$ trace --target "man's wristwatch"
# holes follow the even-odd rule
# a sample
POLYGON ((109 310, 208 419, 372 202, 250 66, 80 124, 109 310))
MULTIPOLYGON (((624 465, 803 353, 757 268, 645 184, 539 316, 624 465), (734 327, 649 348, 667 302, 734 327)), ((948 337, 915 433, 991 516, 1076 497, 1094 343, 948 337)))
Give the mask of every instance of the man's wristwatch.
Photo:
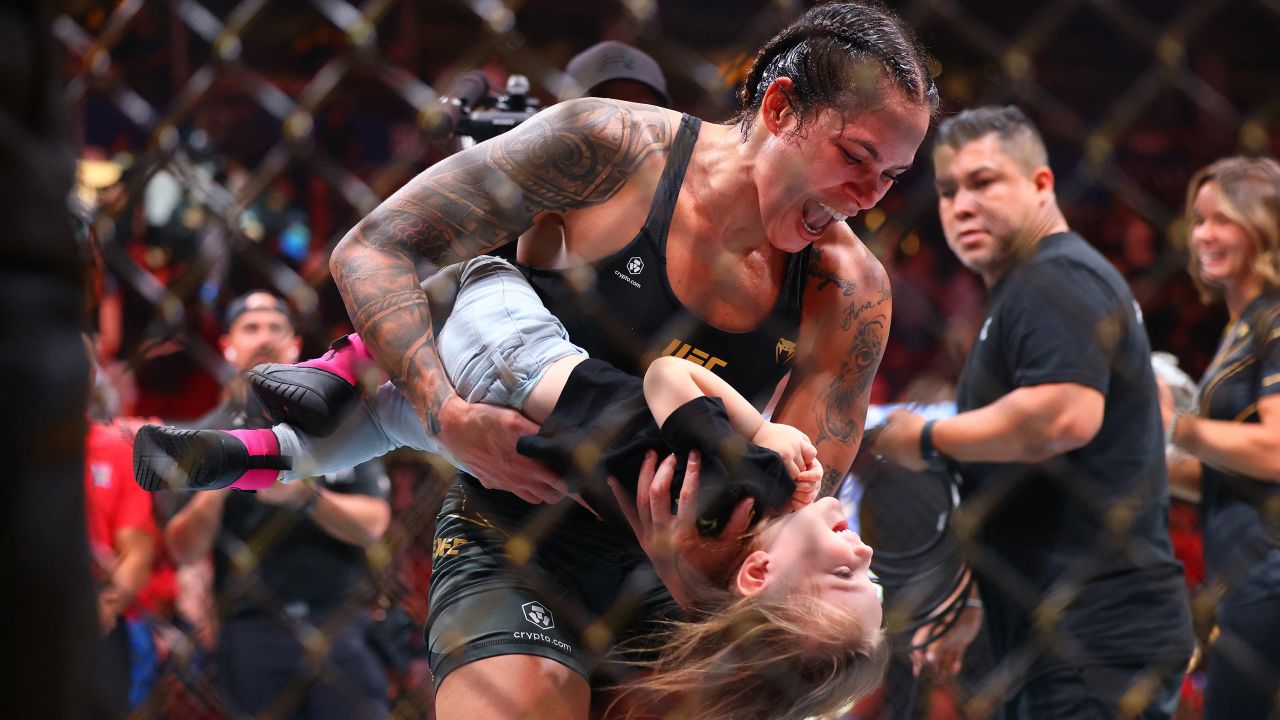
POLYGON ((951 460, 939 451, 933 444, 932 433, 935 420, 928 420, 922 427, 919 444, 921 458, 929 471, 945 473, 951 470, 951 460))

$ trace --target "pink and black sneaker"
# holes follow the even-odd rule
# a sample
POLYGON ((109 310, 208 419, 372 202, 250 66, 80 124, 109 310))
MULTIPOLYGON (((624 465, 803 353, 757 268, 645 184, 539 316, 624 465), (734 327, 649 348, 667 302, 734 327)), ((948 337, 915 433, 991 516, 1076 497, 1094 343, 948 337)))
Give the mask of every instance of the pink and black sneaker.
POLYGON ((287 423, 312 436, 323 437, 332 433, 341 419, 360 397, 361 375, 375 365, 358 334, 352 334, 335 340, 327 353, 320 358, 293 364, 260 364, 247 373, 248 384, 265 407, 271 420, 276 423, 287 423))
POLYGON ((211 490, 229 487, 245 490, 259 490, 273 485, 281 470, 291 469, 291 458, 279 454, 279 444, 272 430, 197 430, 147 424, 138 430, 134 442, 133 461, 136 482, 145 490, 211 490))

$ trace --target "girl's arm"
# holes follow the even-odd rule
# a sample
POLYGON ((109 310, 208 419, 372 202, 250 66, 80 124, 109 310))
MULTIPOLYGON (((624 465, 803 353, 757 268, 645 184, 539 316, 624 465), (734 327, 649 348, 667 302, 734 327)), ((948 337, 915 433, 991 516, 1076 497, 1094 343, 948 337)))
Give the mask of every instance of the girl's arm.
POLYGON ((644 377, 644 389, 646 400, 657 424, 661 427, 675 410, 689 401, 702 397, 718 397, 723 402, 731 425, 736 432, 756 444, 774 451, 781 457, 794 479, 814 466, 817 451, 806 435, 791 426, 768 422, 742 395, 710 370, 683 359, 668 356, 656 359, 649 367, 644 377))
POLYGON ((673 411, 691 400, 704 396, 717 397, 723 401, 731 423, 735 431, 747 438, 752 438, 765 422, 761 414, 740 394, 726 382, 707 369, 684 359, 668 356, 655 359, 647 370, 644 379, 644 391, 646 400, 656 422, 661 427, 673 411))

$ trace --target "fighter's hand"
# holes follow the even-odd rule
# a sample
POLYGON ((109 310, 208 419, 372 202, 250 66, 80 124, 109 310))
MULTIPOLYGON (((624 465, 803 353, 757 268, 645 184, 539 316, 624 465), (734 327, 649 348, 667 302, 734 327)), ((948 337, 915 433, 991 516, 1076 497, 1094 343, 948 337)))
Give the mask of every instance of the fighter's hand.
POLYGON ((509 492, 532 504, 555 503, 567 497, 568 484, 541 463, 517 454, 516 443, 520 437, 537 433, 540 427, 513 409, 478 403, 468 403, 454 395, 442 406, 440 414, 440 430, 436 438, 484 487, 509 492))
POLYGON ((675 600, 683 607, 691 608, 700 589, 709 585, 710 579, 722 575, 737 554, 742 536, 750 522, 753 499, 747 498, 739 502, 721 534, 714 538, 703 537, 698 533, 696 513, 700 460, 696 452, 690 454, 676 512, 671 514, 671 485, 676 465, 676 456, 669 456, 659 465, 656 453, 651 451, 646 456, 641 468, 634 502, 616 479, 610 478, 609 484, 623 512, 655 569, 675 600))
POLYGON ((786 512, 794 512, 814 502, 820 493, 823 470, 821 463, 815 457, 803 472, 795 478, 796 489, 787 507, 786 512))
MULTIPOLYGON (((923 671, 938 681, 946 682, 956 676, 962 668, 965 652, 980 630, 982 619, 982 610, 974 607, 964 607, 956 623, 942 635, 926 646, 912 651, 913 674, 919 676, 923 671)), ((919 646, 935 629, 933 625, 926 625, 917 630, 913 638, 913 646, 919 646)))
POLYGON ((920 453, 920 439, 925 420, 920 415, 899 409, 889 415, 885 424, 876 435, 872 450, 887 459, 911 470, 922 471, 926 468, 920 453))
POLYGON ((810 464, 817 456, 817 450, 807 435, 796 428, 789 425, 764 421, 751 440, 755 444, 772 450, 780 456, 792 479, 796 479, 809 468, 810 464))

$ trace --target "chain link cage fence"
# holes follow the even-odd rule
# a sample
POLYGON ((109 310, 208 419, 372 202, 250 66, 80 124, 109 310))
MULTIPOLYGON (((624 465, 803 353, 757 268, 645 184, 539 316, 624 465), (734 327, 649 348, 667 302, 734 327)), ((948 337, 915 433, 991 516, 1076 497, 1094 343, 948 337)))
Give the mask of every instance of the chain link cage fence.
MULTIPOLYGON (((456 150, 456 140, 435 138, 440 96, 459 73, 479 68, 497 88, 513 73, 528 77, 531 95, 546 105, 579 92, 563 71, 569 56, 602 39, 617 39, 649 51, 666 74, 674 107, 714 122, 734 113, 733 93, 756 48, 808 6, 796 0, 603 0, 592 4, 559 0, 308 0, 122 0, 112 3, 68 3, 53 29, 66 54, 68 100, 82 157, 79 195, 95 253, 90 310, 105 364, 103 414, 190 422, 210 409, 236 374, 217 346, 228 301, 256 287, 288 298, 308 358, 351 328, 328 271, 327 256, 346 230, 413 175, 456 150)), ((1187 231, 1180 206, 1192 171, 1228 154, 1275 154, 1280 148, 1280 4, 1274 0, 1053 0, 1039 2, 908 0, 889 3, 922 35, 942 94, 944 115, 974 105, 1017 103, 1040 125, 1058 181, 1058 197, 1070 222, 1124 273, 1141 305, 1154 348, 1173 352, 1193 377, 1205 370, 1227 318, 1219 306, 1202 305, 1185 271, 1187 231)), ((329 621, 313 624, 277 602, 271 622, 291 629, 308 659, 261 715, 284 718, 305 707, 308 683, 325 677, 340 696, 358 693, 357 683, 325 660, 348 619, 369 616, 367 636, 389 681, 385 707, 396 717, 431 717, 433 704, 421 640, 431 560, 454 550, 433 537, 433 526, 451 471, 437 459, 399 451, 384 459, 393 508, 392 529, 364 553, 368 574, 329 621)), ((849 221, 891 272, 896 310, 892 335, 873 389, 873 402, 946 400, 985 311, 981 283, 957 264, 942 239, 926 152, 878 207, 849 221)), ((237 603, 226 587, 203 614, 176 607, 174 599, 209 579, 185 567, 135 615, 154 648, 149 672, 135 662, 135 714, 140 717, 234 717, 219 689, 210 647, 219 613, 237 603)), ((994 660, 975 649, 960 680, 944 685, 915 680, 901 656, 880 691, 847 717, 990 717, 1004 692, 994 660)), ((1202 586, 1194 505, 1175 503, 1172 530, 1185 566, 1202 640, 1210 641, 1214 589, 1202 586)), ((265 527, 234 554, 237 572, 251 578, 287 528, 265 527)), ((1179 717, 1198 717, 1197 670, 1188 676, 1179 717)), ((1244 662, 1264 677, 1278 669, 1255 657, 1244 662)), ((905 637, 891 606, 889 628, 901 648, 905 637)), ((161 561, 154 576, 173 574, 161 561)))

